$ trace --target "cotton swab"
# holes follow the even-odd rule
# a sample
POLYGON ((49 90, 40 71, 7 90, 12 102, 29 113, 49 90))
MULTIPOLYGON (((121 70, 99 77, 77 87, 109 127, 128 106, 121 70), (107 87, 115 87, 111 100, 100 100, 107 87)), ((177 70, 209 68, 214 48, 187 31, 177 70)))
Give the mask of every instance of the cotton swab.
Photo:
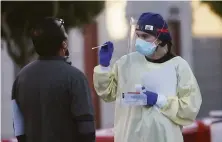
POLYGON ((92 50, 99 48, 105 45, 108 45, 106 44, 102 44, 104 45, 100 45, 96 47, 93 47, 92 50))

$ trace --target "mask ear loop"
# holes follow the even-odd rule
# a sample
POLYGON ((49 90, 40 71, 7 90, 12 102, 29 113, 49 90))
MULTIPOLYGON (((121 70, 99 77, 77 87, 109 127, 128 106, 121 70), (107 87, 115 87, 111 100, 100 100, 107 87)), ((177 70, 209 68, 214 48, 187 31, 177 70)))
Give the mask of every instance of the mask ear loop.
MULTIPOLYGON (((159 32, 157 37, 156 38, 156 39, 153 43, 158 39, 161 34, 161 32, 159 32)), ((165 20, 164 23, 160 31, 162 31, 165 25, 165 20)))
MULTIPOLYGON (((154 45, 155 43, 161 34, 161 32, 159 32, 157 37, 156 38, 156 39, 153 43, 154 45)), ((161 29, 161 31, 162 31, 165 25, 165 21, 163 19, 164 23, 161 29)), ((159 45, 160 44, 156 45, 156 52, 158 49, 159 45)))

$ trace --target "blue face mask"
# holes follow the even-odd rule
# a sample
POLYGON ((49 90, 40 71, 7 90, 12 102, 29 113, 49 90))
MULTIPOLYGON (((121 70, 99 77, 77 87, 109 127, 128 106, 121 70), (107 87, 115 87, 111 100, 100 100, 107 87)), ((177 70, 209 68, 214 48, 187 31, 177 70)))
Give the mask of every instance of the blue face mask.
POLYGON ((155 51, 157 46, 153 43, 147 42, 146 41, 139 38, 136 39, 136 45, 135 43, 136 49, 136 51, 143 55, 148 56, 152 55, 155 51))

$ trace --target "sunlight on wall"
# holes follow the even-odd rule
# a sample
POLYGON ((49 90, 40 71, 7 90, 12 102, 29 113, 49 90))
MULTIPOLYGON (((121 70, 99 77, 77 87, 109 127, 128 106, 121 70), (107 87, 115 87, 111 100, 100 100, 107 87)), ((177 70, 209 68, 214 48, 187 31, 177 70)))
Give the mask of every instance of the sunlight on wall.
POLYGON ((125 16, 126 7, 127 3, 126 0, 121 0, 111 1, 107 0, 106 3, 106 16, 106 27, 108 31, 109 36, 113 39, 117 40, 124 39, 127 35, 128 31, 128 27, 127 20, 125 16))
POLYGON ((222 36, 222 18, 221 18, 215 14, 211 11, 208 5, 204 4, 200 4, 200 2, 198 1, 192 1, 193 15, 193 20, 192 31, 194 36, 211 36, 213 37, 218 36, 222 36))

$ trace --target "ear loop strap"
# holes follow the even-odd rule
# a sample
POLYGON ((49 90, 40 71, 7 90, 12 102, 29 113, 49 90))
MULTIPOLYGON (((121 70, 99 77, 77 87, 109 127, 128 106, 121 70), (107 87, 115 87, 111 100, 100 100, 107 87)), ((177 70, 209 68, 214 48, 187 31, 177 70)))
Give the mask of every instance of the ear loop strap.
MULTIPOLYGON (((155 42, 159 37, 161 34, 161 32, 159 32, 158 36, 157 36, 155 41, 152 43, 156 43, 155 42)), ((161 29, 162 31, 164 27, 166 23, 165 24, 165 19, 164 21, 163 19, 164 23, 161 29)), ((154 51, 157 51, 159 46, 159 45, 158 43, 156 50, 154 51)))
MULTIPOLYGON (((161 31, 162 31, 165 25, 165 20, 164 23, 160 31, 161 31)), ((157 40, 161 34, 161 32, 159 32, 158 37, 157 35, 157 40)))

